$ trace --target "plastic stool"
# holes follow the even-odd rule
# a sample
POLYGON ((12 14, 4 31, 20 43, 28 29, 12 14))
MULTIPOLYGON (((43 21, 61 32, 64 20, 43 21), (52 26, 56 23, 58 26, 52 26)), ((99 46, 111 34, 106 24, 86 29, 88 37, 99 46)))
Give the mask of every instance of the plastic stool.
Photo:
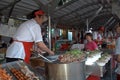
POLYGON ((100 77, 91 75, 86 79, 89 80, 101 80, 100 77))
POLYGON ((120 74, 117 74, 117 80, 120 80, 120 74))

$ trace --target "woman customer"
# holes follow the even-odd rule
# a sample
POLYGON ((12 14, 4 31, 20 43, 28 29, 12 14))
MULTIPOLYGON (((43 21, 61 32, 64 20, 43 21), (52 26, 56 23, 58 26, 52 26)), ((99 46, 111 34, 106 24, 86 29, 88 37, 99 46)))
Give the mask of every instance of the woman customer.
MULTIPOLYGON (((93 35, 90 33, 86 33, 85 37, 87 41, 87 43, 85 45, 85 50, 88 51, 93 51, 98 49, 98 48, 97 44, 93 41, 93 35)), ((101 80, 99 76, 95 76, 91 74, 92 75, 88 75, 90 76, 85 80, 101 80)))
POLYGON ((87 43, 85 45, 85 50, 90 51, 97 50, 98 48, 97 44, 93 41, 93 35, 91 33, 87 33, 86 32, 85 37, 87 41, 87 43))

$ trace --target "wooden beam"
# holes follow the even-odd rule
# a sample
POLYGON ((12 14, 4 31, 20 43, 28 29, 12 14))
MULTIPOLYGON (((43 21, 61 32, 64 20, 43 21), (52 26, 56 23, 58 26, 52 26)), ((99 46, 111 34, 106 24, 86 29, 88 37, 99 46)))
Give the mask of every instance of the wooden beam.
POLYGON ((10 6, 12 6, 9 13, 7 21, 7 23, 11 15, 15 5, 19 2, 22 0, 20 0, 16 1, 16 0, 12 3, 14 4, 10 6))
POLYGON ((6 9, 13 6, 16 2, 19 2, 21 0, 15 0, 6 6, 0 9, 1 12, 6 9))

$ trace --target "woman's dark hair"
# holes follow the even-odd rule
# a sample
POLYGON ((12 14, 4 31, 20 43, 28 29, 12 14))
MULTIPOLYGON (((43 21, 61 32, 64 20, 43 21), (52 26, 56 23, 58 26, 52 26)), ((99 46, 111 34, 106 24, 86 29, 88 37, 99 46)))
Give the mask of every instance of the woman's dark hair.
POLYGON ((92 33, 87 33, 86 32, 85 37, 88 36, 90 36, 92 40, 93 38, 93 37, 92 33))
MULTIPOLYGON (((31 19, 36 17, 34 13, 39 10, 41 10, 39 9, 37 10, 35 10, 31 12, 31 13, 27 15, 27 19, 31 19)), ((40 14, 39 16, 41 16, 40 14)))

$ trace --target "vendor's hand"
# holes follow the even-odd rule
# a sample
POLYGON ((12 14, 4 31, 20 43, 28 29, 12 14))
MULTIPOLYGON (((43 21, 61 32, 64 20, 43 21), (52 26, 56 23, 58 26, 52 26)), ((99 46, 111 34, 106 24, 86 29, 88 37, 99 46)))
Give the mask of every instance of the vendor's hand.
POLYGON ((44 54, 42 53, 47 53, 38 48, 37 51, 38 52, 44 54))
POLYGON ((54 55, 55 53, 52 51, 49 52, 50 55, 54 55))

